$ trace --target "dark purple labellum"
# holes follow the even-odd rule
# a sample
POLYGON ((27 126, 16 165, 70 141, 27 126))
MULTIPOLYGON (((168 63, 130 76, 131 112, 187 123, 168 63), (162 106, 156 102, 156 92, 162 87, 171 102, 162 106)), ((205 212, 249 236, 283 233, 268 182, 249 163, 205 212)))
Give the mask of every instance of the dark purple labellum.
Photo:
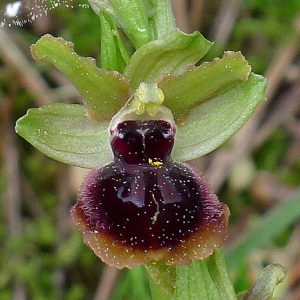
POLYGON ((206 258, 218 247, 222 246, 227 236, 227 227, 229 212, 227 206, 219 202, 216 196, 209 188, 202 175, 188 165, 173 162, 170 157, 174 142, 175 126, 169 122, 161 120, 154 120, 140 121, 122 121, 111 132, 111 144, 115 159, 113 163, 91 171, 83 184, 78 198, 78 202, 71 210, 72 217, 77 226, 84 236, 85 241, 104 262, 120 268, 143 264, 153 260, 162 260, 169 264, 184 265, 196 259, 206 258))

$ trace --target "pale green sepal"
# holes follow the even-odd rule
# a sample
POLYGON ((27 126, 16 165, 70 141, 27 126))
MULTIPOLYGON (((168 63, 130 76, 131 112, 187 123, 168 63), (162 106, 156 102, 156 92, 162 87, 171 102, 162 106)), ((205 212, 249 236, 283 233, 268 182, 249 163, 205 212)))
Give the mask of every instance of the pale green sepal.
POLYGON ((93 168, 96 166, 101 166, 112 161, 113 157, 109 143, 108 122, 96 123, 89 120, 85 115, 85 108, 81 105, 56 103, 38 108, 29 109, 26 115, 19 119, 16 124, 16 132, 41 152, 54 159, 64 163, 85 168, 93 168))
POLYGON ((124 71, 124 76, 130 79, 130 83, 133 90, 139 86, 140 82, 156 82, 162 79, 165 74, 179 75, 186 71, 187 67, 196 63, 205 55, 212 45, 212 43, 204 38, 198 31, 191 34, 185 34, 177 28, 166 35, 143 46, 134 53, 130 59, 128 64, 124 71))
POLYGON ((248 80, 231 89, 225 93, 209 101, 203 103, 192 110, 184 124, 177 127, 177 134, 172 155, 174 160, 185 161, 197 158, 206 154, 212 151, 218 147, 239 130, 253 114, 258 104, 265 100, 266 79, 260 75, 251 74, 248 80))

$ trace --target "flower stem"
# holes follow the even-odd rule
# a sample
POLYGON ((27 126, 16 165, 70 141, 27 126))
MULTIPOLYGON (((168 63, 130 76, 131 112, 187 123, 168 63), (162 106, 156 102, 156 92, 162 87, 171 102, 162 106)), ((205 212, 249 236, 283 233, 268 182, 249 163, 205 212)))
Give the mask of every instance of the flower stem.
POLYGON ((210 274, 217 288, 220 295, 220 298, 224 300, 235 300, 237 299, 236 294, 229 275, 227 271, 224 255, 223 248, 219 248, 214 252, 212 256, 209 257, 206 261, 210 274))

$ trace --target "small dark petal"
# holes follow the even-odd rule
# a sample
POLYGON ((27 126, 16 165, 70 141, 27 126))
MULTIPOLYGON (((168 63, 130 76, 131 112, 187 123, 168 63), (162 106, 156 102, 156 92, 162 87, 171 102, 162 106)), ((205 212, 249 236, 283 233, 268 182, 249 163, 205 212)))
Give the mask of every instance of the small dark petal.
POLYGON ((129 121, 125 121, 118 125, 114 132, 111 133, 113 137, 111 143, 115 158, 120 159, 128 164, 133 165, 141 164, 146 163, 146 159, 144 153, 143 141, 143 137, 141 133, 136 130, 135 122, 129 121))
POLYGON ((144 122, 144 126, 149 126, 150 128, 146 131, 145 136, 145 151, 149 157, 155 157, 161 161, 165 161, 167 157, 169 157, 171 153, 172 147, 173 149, 175 129, 171 125, 170 123, 162 121, 158 122, 151 121, 153 122, 153 126, 148 125, 149 122, 144 122))
POLYGON ((119 159, 124 163, 128 165, 136 165, 149 164, 149 158, 161 161, 165 161, 170 156, 174 141, 175 128, 168 122, 162 121, 156 121, 151 120, 147 121, 125 121, 120 123, 111 133, 111 144, 115 159, 119 159))
POLYGON ((119 124, 112 134, 111 143, 115 158, 114 162, 103 167, 92 170, 85 179, 80 191, 77 204, 71 209, 71 215, 74 222, 83 235, 85 241, 103 261, 118 268, 131 267, 154 260, 162 260, 168 264, 185 265, 196 259, 202 259, 208 257, 217 248, 223 245, 227 236, 229 211, 225 204, 220 203, 199 172, 186 164, 174 163, 169 156, 173 146, 175 129, 173 125, 168 122, 159 120, 150 121, 125 121, 119 124))

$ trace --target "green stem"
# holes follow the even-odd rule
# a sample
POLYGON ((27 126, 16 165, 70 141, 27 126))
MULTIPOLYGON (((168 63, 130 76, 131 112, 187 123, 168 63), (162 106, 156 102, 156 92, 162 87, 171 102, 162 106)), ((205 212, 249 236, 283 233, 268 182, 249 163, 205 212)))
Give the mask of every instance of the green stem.
POLYGON ((206 261, 209 272, 217 288, 220 295, 220 298, 224 300, 236 300, 237 298, 229 275, 227 271, 224 255, 223 248, 220 248, 213 253, 213 255, 209 257, 206 261))

